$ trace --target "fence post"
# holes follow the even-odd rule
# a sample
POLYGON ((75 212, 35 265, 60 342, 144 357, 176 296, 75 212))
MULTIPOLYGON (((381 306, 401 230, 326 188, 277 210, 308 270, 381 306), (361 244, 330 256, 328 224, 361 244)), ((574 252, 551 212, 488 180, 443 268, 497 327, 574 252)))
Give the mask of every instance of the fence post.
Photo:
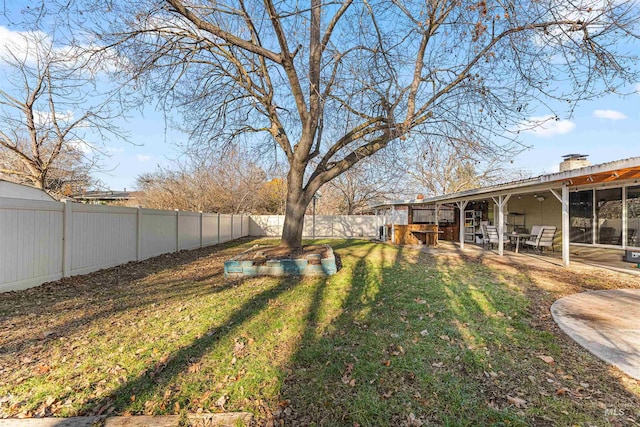
POLYGON ((63 217, 63 254, 62 258, 63 262, 62 268, 63 272, 63 277, 70 277, 72 265, 72 222, 73 218, 72 202, 63 199, 64 206, 63 217))
POLYGON ((219 212, 217 215, 217 244, 220 244, 220 223, 221 217, 219 212))
POLYGON ((332 215, 331 224, 331 236, 332 238, 335 237, 335 231, 334 231, 336 219, 336 215, 332 215))
POLYGON ((175 209, 176 215, 176 248, 175 252, 177 252, 180 250, 179 241, 179 225, 180 213, 178 209, 175 209))
POLYGON ((231 214, 230 229, 230 236, 231 236, 230 240, 233 241, 234 239, 234 232, 233 234, 234 228, 234 216, 235 215, 231 214))
POLYGON ((142 257, 142 209, 139 205, 137 208, 137 228, 136 251, 136 261, 140 261, 142 257))
POLYGON ((243 236, 243 224, 244 216, 245 215, 241 214, 240 219, 240 236, 238 237, 242 238, 243 236))
POLYGON ((200 211, 200 248, 204 247, 203 246, 203 213, 204 212, 200 211))

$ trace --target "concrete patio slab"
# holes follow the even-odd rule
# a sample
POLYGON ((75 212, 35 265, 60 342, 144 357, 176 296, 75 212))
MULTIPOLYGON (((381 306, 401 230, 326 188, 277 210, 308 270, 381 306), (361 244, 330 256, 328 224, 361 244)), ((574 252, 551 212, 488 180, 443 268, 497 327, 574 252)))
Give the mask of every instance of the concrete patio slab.
POLYGON ((561 329, 574 340, 593 354, 603 360, 615 366, 633 378, 640 379, 640 289, 617 289, 610 290, 579 293, 557 300, 551 307, 552 316, 561 329))

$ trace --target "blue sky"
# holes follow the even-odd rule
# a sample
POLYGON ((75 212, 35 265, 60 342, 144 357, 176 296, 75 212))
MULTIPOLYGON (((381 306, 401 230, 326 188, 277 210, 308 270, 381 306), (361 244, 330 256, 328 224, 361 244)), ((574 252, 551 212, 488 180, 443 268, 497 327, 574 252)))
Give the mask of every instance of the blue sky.
MULTIPOLYGON (((611 161, 640 155, 640 83, 626 88, 627 96, 608 95, 597 100, 581 103, 571 117, 560 116, 561 120, 548 122, 541 128, 523 133, 521 141, 530 148, 516 157, 511 166, 532 175, 556 172, 562 155, 573 153, 587 154, 593 164, 611 161)), ((107 187, 116 190, 125 188, 133 190, 137 175, 155 170, 158 165, 168 166, 180 153, 175 144, 186 142, 186 135, 167 128, 162 115, 150 107, 145 109, 144 114, 131 112, 132 118, 118 124, 130 133, 133 144, 116 140, 110 140, 102 150, 110 156, 104 159, 105 171, 95 174, 107 187)), ((0 15, 0 45, 13 34, 16 28, 8 24, 5 16, 0 15)))
POLYGON ((571 118, 564 118, 559 122, 552 122, 544 129, 524 134, 522 140, 527 145, 533 146, 532 148, 518 155, 512 166, 528 171, 534 175, 556 172, 562 155, 573 153, 587 154, 592 164, 602 163, 631 157, 640 156, 640 85, 628 88, 629 92, 637 92, 627 96, 608 95, 596 100, 584 102, 578 106, 571 118))
MULTIPOLYGON (((560 122, 550 121, 537 131, 522 133, 521 142, 532 147, 518 155, 510 166, 536 176, 542 174, 556 172, 563 155, 572 153, 587 154, 593 164, 640 156, 640 84, 638 87, 628 87, 629 92, 635 91, 639 92, 623 97, 615 95, 609 95, 597 100, 585 102, 578 107, 571 118, 561 118, 560 122)), ((114 141, 111 146, 109 163, 117 168, 113 171, 99 174, 99 177, 113 189, 133 188, 136 176, 144 172, 153 171, 157 165, 169 165, 169 160, 179 156, 179 152, 173 143, 186 142, 186 136, 170 129, 165 133, 165 124, 161 114, 155 113, 150 107, 144 116, 124 124, 132 133, 132 139, 138 146, 114 141)))

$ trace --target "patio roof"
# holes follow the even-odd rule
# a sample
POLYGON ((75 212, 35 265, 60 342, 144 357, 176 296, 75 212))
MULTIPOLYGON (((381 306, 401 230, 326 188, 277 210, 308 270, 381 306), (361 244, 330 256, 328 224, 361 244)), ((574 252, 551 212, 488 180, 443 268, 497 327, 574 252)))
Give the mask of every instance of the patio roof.
POLYGON ((452 203, 457 201, 481 199, 487 197, 503 195, 516 192, 523 193, 529 193, 554 188, 558 189, 565 185, 571 188, 580 186, 631 180, 640 178, 640 156, 619 160, 556 173, 547 174, 532 178, 494 185, 471 190, 427 198, 420 200, 399 200, 373 206, 373 209, 395 206, 412 205, 452 203))

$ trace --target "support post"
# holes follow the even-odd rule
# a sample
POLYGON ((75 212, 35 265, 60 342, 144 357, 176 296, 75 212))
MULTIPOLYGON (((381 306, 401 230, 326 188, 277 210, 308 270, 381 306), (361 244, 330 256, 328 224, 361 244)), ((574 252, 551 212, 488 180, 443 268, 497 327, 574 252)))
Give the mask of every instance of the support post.
POLYGON ((177 252, 180 250, 179 239, 179 228, 180 214, 178 209, 175 209, 176 215, 176 237, 175 241, 176 243, 176 247, 175 252, 177 252))
POLYGON ((62 259, 63 263, 62 268, 63 277, 71 277, 72 261, 72 233, 73 211, 73 203, 67 200, 63 200, 64 205, 63 218, 63 254, 62 259))
POLYGON ((316 236, 316 197, 313 197, 313 205, 312 228, 312 239, 315 240, 316 236))
POLYGON ((563 264, 565 267, 569 266, 570 260, 570 247, 569 243, 570 235, 569 207, 569 189, 567 185, 563 185, 562 190, 562 252, 563 264))
POLYGON ((459 201, 455 203, 458 206, 459 210, 459 235, 460 249, 464 249, 464 212, 468 203, 468 201, 459 201))
POLYGON ((504 199, 501 194, 498 198, 498 205, 499 209, 498 214, 498 252, 500 256, 504 256, 504 203, 505 205, 504 199))
POLYGON ((565 267, 569 266, 570 250, 570 232, 569 209, 569 188, 565 183, 561 190, 561 196, 554 189, 550 189, 550 191, 555 198, 561 203, 562 218, 561 219, 562 247, 562 254, 563 264, 565 267))
POLYGON ((203 224, 203 215, 204 215, 202 211, 199 212, 200 224, 200 248, 204 247, 203 246, 203 233, 204 229, 203 224))
POLYGON ((512 194, 508 194, 506 195, 499 195, 497 201, 495 197, 491 197, 498 207, 498 222, 497 226, 498 232, 498 241, 499 239, 498 247, 499 245, 498 252, 500 256, 504 256, 504 209, 508 202, 512 194))
POLYGON ((220 221, 221 217, 219 212, 217 215, 217 244, 220 244, 221 239, 220 238, 220 221))
POLYGON ((391 219, 391 238, 392 244, 395 244, 395 205, 392 205, 391 210, 391 215, 390 213, 391 219))
POLYGON ((142 223, 143 219, 142 214, 142 208, 138 206, 137 209, 137 233, 136 238, 137 236, 136 243, 136 260, 138 261, 142 260, 142 223))

